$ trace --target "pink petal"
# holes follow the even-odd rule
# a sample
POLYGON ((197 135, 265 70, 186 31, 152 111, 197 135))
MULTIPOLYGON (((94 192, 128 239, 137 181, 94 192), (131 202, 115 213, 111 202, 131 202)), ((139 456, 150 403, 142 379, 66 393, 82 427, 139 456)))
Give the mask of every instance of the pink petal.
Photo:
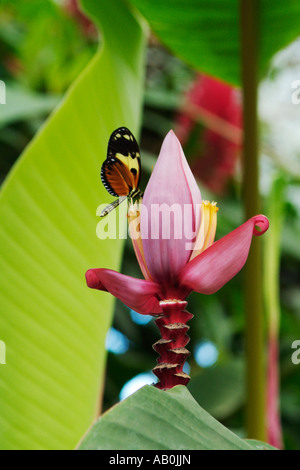
POLYGON ((154 282, 135 278, 107 269, 91 269, 86 272, 86 280, 88 287, 104 291, 107 291, 119 299, 130 308, 142 314, 157 314, 162 312, 157 295, 160 287, 154 282))
POLYGON ((180 273, 180 280, 181 284, 195 291, 205 294, 213 294, 221 288, 239 272, 244 265, 247 259, 253 235, 257 236, 265 233, 269 226, 269 221, 264 215, 258 215, 253 217, 236 229, 215 243, 187 264, 180 273), (260 232, 256 227, 260 227, 260 232))
POLYGON ((160 282, 168 282, 176 277, 179 272, 188 261, 193 247, 193 237, 197 232, 199 225, 199 219, 201 199, 200 191, 189 167, 179 141, 172 130, 165 138, 157 161, 144 194, 141 215, 141 232, 146 263, 152 278, 160 282), (163 212, 159 212, 157 208, 161 208, 163 212))

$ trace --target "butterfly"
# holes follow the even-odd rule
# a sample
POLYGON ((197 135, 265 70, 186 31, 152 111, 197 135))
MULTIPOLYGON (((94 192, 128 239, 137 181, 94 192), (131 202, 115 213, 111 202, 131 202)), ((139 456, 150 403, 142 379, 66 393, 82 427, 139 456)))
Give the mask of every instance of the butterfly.
POLYGON ((101 217, 105 216, 114 209, 122 202, 127 199, 134 200, 139 199, 144 194, 139 190, 139 185, 141 173, 141 162, 139 146, 133 134, 125 127, 119 127, 111 135, 109 139, 106 159, 103 163, 101 169, 101 179, 104 186, 111 195, 118 198, 106 207, 101 213, 101 217))

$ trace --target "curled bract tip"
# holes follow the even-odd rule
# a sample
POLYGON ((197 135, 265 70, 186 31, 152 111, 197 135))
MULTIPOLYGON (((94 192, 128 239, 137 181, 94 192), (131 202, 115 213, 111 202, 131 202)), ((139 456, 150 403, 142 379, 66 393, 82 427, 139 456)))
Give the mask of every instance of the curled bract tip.
POLYGON ((253 235, 258 236, 262 235, 268 230, 269 226, 269 221, 267 217, 263 215, 257 215, 252 218, 253 222, 254 220, 253 235))

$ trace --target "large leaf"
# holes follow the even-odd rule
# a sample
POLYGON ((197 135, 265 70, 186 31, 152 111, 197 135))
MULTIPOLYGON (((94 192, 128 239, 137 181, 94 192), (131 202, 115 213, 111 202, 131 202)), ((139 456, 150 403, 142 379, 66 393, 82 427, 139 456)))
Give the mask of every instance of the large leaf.
POLYGON ((139 23, 121 0, 96 2, 92 0, 83 0, 85 8, 100 26, 105 40, 105 45, 75 83, 65 98, 21 157, 7 179, 0 196, 0 304, 1 308, 0 339, 6 346, 6 365, 0 365, 0 448, 5 449, 53 449, 73 448, 99 412, 105 357, 105 336, 111 321, 113 297, 86 288, 84 275, 87 268, 104 266, 116 269, 120 262, 122 243, 118 240, 99 240, 96 236, 96 209, 99 204, 111 200, 100 183, 99 171, 101 162, 105 157, 109 134, 118 126, 125 125, 138 132, 141 111, 144 35, 139 23))
MULTIPOLYGON (((157 35, 172 51, 185 60, 198 70, 225 80, 239 86, 241 80, 240 63, 240 43, 239 0, 189 0, 185 2, 179 0, 154 2, 150 0, 132 0, 146 18, 157 35)), ((259 29, 256 33, 259 37, 259 58, 261 75, 265 72, 269 60, 277 51, 285 46, 299 35, 300 2, 296 0, 287 0, 283 2, 279 0, 262 0, 257 2, 258 7, 259 29)))
POLYGON ((244 441, 222 425, 199 406, 184 386, 177 386, 166 392, 159 390, 152 386, 145 386, 107 412, 98 420, 87 434, 79 446, 79 450, 192 450, 250 450, 257 447, 244 441))

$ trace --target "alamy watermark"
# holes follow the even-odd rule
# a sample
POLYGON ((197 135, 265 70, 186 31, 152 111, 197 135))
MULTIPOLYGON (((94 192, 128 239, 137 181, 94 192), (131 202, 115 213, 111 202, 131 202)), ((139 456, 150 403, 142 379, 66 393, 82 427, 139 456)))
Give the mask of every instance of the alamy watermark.
POLYGON ((292 349, 296 349, 295 350, 292 354, 291 359, 293 364, 297 365, 300 364, 300 340, 294 340, 291 346, 292 349))
POLYGON ((2 80, 0 80, 0 104, 6 104, 6 86, 4 81, 2 80))
MULTIPOLYGON (((143 214, 143 239, 161 240, 185 240, 185 246, 187 250, 193 249, 199 225, 199 221, 201 210, 201 205, 185 204, 175 204, 169 205, 165 203, 161 204, 152 204, 150 209, 141 203, 138 206, 138 212, 143 214)), ((128 212, 127 204, 121 203, 119 207, 119 211, 112 211, 108 216, 101 218, 97 225, 96 232, 98 238, 102 240, 107 239, 125 239, 129 236, 132 239, 137 239, 141 237, 140 226, 140 220, 133 216, 132 220, 128 219, 128 232, 124 227, 124 222, 127 218, 127 214, 132 210, 133 215, 135 210, 130 208, 128 212)), ((105 207, 105 203, 97 207, 96 215, 99 216, 105 207)))

